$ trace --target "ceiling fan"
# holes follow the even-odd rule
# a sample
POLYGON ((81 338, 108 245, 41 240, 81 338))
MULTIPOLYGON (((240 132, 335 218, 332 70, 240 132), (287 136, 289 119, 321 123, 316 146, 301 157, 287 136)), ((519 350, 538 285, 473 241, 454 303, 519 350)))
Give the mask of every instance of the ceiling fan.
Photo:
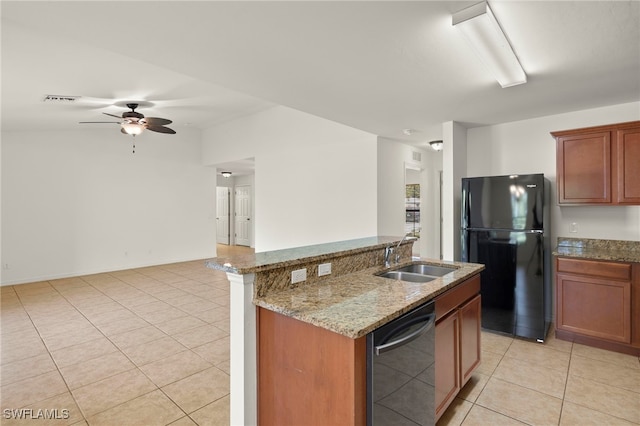
POLYGON ((132 110, 124 112, 121 117, 110 113, 103 112, 103 114, 120 119, 122 121, 114 122, 80 122, 80 124, 111 123, 120 124, 122 133, 133 136, 141 134, 145 129, 150 131, 168 134, 175 134, 176 132, 172 129, 164 125, 172 124, 172 121, 164 118, 146 117, 142 114, 134 110, 138 107, 138 103, 127 103, 126 106, 132 110))

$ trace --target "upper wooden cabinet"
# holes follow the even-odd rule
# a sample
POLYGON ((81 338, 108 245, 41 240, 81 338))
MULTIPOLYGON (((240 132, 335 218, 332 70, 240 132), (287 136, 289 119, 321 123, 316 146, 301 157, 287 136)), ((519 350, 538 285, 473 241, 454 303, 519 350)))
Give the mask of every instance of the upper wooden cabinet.
POLYGON ((640 205, 640 121, 635 121, 610 125, 554 132, 550 133, 556 138, 556 147, 558 202, 562 205, 589 204, 616 205, 614 204, 640 205))
POLYGON ((640 204, 640 124, 635 127, 616 130, 616 149, 617 153, 616 162, 618 180, 617 181, 617 191, 614 191, 618 203, 631 204, 640 204))

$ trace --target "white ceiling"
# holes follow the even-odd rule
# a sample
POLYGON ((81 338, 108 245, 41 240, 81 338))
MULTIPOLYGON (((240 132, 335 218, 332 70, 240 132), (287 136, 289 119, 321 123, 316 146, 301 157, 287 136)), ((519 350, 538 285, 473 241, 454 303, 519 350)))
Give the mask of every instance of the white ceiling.
POLYGON ((125 110, 112 104, 128 101, 148 101, 152 106, 139 110, 146 115, 173 119, 172 128, 179 132, 182 125, 203 128, 280 104, 393 139, 420 145, 441 137, 441 122, 455 120, 472 127, 640 100, 640 1, 490 1, 529 78, 528 84, 504 89, 487 73, 451 22, 451 14, 477 1, 280 1, 125 1, 1 1, 2 25, 2 129, 79 129, 78 121, 100 121, 106 118, 101 112, 120 114, 125 110), (46 94, 83 96, 73 104, 42 102, 46 94), (402 133, 407 127, 416 131, 409 137, 402 133))

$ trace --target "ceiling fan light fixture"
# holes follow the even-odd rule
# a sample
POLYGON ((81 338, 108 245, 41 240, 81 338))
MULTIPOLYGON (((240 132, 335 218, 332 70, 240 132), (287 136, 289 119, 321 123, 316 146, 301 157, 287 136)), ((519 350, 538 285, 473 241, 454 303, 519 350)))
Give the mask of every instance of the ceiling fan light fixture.
POLYGON ((487 2, 485 1, 452 14, 452 25, 458 28, 496 79, 502 88, 523 84, 527 82, 527 76, 506 36, 487 2))
POLYGON ((233 172, 228 171, 224 171, 220 173, 222 174, 221 175, 226 178, 227 178, 231 177, 232 173, 233 172))
POLYGON ((134 136, 138 135, 142 133, 145 127, 141 124, 133 122, 125 122, 121 124, 123 130, 128 134, 134 136))

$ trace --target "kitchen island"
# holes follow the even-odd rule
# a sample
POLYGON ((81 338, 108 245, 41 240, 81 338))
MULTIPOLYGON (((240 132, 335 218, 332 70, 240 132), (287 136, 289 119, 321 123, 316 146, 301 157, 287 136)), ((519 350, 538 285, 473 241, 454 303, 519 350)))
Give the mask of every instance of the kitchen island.
MULTIPOLYGON (((442 295, 475 277, 478 288, 481 265, 420 259, 420 263, 452 267, 452 272, 428 282, 419 283, 389 279, 375 275, 389 268, 385 266, 385 251, 394 248, 391 269, 416 262, 411 257, 412 242, 394 237, 373 237, 225 259, 216 258, 206 263, 210 267, 226 271, 231 283, 231 380, 231 423, 266 424, 299 418, 296 409, 310 416, 332 415, 343 424, 365 424, 364 405, 366 401, 366 360, 364 356, 365 337, 368 333, 411 310, 442 295), (291 275, 305 269, 307 280, 292 284, 291 275), (319 276, 318 270, 326 271, 328 263, 331 274, 319 276), (282 374, 299 375, 288 382, 282 374), (287 364, 302 359, 306 361, 298 366, 287 364), (307 388, 301 389, 291 386, 294 382, 307 388)), ((445 311, 443 307, 439 311, 449 315, 454 307, 445 311)))

